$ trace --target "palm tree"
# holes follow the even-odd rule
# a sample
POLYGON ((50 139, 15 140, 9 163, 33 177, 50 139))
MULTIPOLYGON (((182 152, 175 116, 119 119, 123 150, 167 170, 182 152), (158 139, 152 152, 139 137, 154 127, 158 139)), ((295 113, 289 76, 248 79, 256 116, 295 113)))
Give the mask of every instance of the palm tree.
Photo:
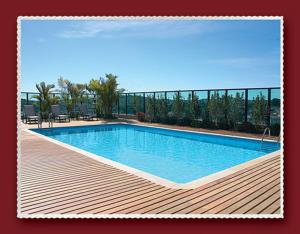
POLYGON ((104 115, 105 118, 112 118, 112 112, 114 105, 116 105, 118 98, 118 88, 117 90, 118 85, 117 80, 117 76, 116 76, 112 74, 106 74, 106 78, 103 83, 102 86, 102 98, 101 98, 104 115))
POLYGON ((69 114, 73 111, 74 112, 75 112, 75 108, 79 101, 82 101, 81 98, 85 92, 87 85, 85 84, 76 84, 66 79, 63 79, 63 77, 60 77, 58 80, 58 86, 59 84, 61 94, 64 101, 66 105, 67 110, 69 114))
POLYGON ((88 86, 88 90, 90 90, 95 94, 97 95, 97 100, 96 109, 98 114, 103 114, 105 119, 106 118, 112 118, 113 107, 115 106, 118 100, 119 95, 123 90, 118 90, 117 76, 116 76, 112 74, 107 74, 106 73, 105 78, 101 78, 97 80, 92 79, 89 84, 88 86))
POLYGON ((98 80, 92 79, 87 86, 87 90, 92 94, 97 96, 96 97, 95 110, 99 118, 102 112, 101 103, 99 99, 100 99, 102 87, 102 80, 101 78, 98 80))
POLYGON ((51 90, 56 86, 53 84, 48 84, 47 86, 45 82, 40 82, 40 84, 36 84, 36 87, 39 92, 39 95, 35 95, 34 98, 38 99, 40 104, 40 111, 43 118, 47 118, 48 116, 49 109, 51 105, 58 104, 59 102, 59 97, 53 95, 51 98, 50 92, 51 94, 51 90))

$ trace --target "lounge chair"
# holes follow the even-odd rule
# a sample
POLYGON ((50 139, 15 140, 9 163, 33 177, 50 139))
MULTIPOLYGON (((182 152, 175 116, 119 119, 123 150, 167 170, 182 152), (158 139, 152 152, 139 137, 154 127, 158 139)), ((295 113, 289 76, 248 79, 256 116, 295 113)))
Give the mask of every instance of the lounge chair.
POLYGON ((69 115, 65 114, 61 114, 60 107, 59 105, 51 105, 51 111, 50 116, 53 121, 57 120, 59 122, 68 122, 66 121, 70 122, 70 118, 69 115))
POLYGON ((89 112, 87 104, 82 104, 80 107, 80 114, 83 120, 93 120, 95 117, 98 121, 97 115, 95 113, 91 113, 89 112))
POLYGON ((26 124, 29 123, 39 123, 40 118, 36 113, 34 109, 34 106, 32 105, 24 105, 24 119, 26 124))

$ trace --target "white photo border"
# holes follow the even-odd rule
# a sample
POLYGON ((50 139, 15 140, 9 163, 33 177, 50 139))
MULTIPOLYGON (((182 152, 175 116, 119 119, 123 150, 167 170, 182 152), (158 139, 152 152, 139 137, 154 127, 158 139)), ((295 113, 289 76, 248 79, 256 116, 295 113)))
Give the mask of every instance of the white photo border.
POLYGON ((107 218, 111 219, 118 218, 169 218, 173 219, 182 218, 284 218, 284 77, 284 20, 283 16, 19 16, 17 19, 17 217, 20 218, 107 218), (20 190, 21 182, 21 115, 21 92, 20 88, 21 74, 21 22, 27 20, 280 20, 280 74, 281 114, 280 116, 281 120, 280 141, 281 145, 280 168, 280 207, 281 211, 280 214, 25 214, 21 212, 20 190))

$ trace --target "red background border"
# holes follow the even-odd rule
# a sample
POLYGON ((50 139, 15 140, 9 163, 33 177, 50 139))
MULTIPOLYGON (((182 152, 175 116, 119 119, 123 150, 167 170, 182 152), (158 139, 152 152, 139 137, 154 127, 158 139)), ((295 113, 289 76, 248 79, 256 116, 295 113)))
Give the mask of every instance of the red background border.
POLYGON ((1 73, 1 96, 3 108, 0 117, 0 143, 1 149, 0 154, 1 158, 0 177, 1 187, 0 194, 1 210, 0 229, 2 233, 87 233, 98 232, 105 233, 109 232, 120 233, 124 232, 137 233, 168 232, 176 233, 193 232, 202 233, 206 232, 213 233, 227 232, 234 233, 299 233, 299 211, 300 185, 296 182, 299 177, 300 155, 295 132, 299 132, 299 103, 297 106, 297 88, 299 88, 299 76, 296 64, 298 59, 300 41, 299 32, 299 9, 293 1, 255 0, 248 1, 234 0, 210 0, 200 1, 192 0, 180 1, 176 0, 158 1, 143 1, 139 0, 123 1, 101 1, 97 0, 83 1, 33 0, 21 1, 11 0, 1 4, 1 34, 0 39, 1 73), (255 15, 284 16, 284 43, 284 47, 285 113, 285 219, 278 219, 198 219, 175 219, 171 220, 129 219, 110 220, 88 219, 16 219, 16 212, 16 20, 19 15, 143 15, 209 15, 213 16, 230 15, 240 16, 244 15, 257 16, 255 15))

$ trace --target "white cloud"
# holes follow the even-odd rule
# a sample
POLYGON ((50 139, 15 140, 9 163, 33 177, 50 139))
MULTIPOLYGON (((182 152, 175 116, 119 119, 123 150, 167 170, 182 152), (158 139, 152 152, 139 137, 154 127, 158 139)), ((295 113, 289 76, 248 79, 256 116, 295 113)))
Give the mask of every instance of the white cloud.
POLYGON ((203 21, 202 22, 198 21, 161 20, 101 20, 95 21, 80 21, 74 22, 66 29, 62 32, 58 34, 59 37, 68 38, 79 38, 100 36, 105 37, 132 37, 130 36, 139 37, 174 37, 192 35, 210 31, 215 30, 216 26, 213 22, 203 21))

